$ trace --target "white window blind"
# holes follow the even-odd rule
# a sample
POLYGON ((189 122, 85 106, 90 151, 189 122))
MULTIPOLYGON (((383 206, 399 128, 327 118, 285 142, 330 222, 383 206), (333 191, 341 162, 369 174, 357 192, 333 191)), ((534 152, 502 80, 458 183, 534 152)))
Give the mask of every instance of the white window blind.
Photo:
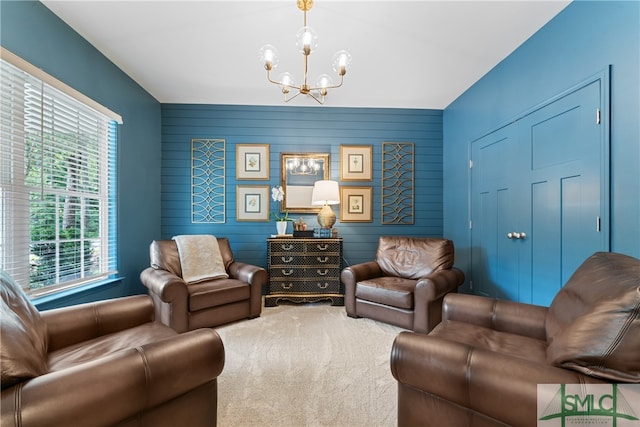
POLYGON ((59 89, 60 83, 53 85, 3 59, 1 64, 0 103, 1 115, 0 142, 0 267, 11 275, 33 297, 103 279, 116 272, 116 160, 117 122, 110 117, 59 89))

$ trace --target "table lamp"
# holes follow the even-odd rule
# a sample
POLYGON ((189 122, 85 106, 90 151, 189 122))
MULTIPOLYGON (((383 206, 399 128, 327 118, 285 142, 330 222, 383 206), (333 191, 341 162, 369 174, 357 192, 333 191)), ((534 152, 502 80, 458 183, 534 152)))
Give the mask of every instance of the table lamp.
POLYGON ((336 221, 336 216, 330 205, 339 204, 340 202, 339 187, 338 182, 330 180, 320 180, 315 182, 312 194, 312 205, 324 205, 317 216, 318 224, 323 228, 332 228, 336 221))

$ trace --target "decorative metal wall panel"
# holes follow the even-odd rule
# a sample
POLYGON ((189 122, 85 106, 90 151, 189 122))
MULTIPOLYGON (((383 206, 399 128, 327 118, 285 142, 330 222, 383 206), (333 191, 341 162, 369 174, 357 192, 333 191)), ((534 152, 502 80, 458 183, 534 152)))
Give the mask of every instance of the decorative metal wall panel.
POLYGON ((414 224, 414 143, 384 142, 382 146, 382 224, 414 224))
POLYGON ((191 187, 192 223, 225 223, 225 213, 225 139, 191 139, 191 187))

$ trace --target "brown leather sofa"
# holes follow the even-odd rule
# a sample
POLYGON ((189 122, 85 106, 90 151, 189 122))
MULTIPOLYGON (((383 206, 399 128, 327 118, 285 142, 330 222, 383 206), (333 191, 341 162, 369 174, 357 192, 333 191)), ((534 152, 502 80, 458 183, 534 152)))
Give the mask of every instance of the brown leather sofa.
POLYGON ((161 322, 179 332, 205 327, 211 327, 239 320, 259 317, 262 309, 262 289, 267 281, 267 273, 264 268, 236 261, 227 238, 218 237, 217 240, 228 277, 208 280, 188 285, 183 279, 180 258, 175 240, 155 240, 150 245, 151 266, 142 271, 140 278, 142 282, 148 289, 149 295, 153 298, 156 309, 156 316, 161 322))
POLYGON ((222 341, 216 332, 208 328, 179 335, 174 330, 154 321, 153 301, 146 295, 122 298, 46 311, 38 313, 20 287, 2 271, 2 315, 0 348, 2 379, 0 422, 1 426, 65 426, 215 426, 217 414, 217 378, 224 366, 224 350, 222 341))
POLYGON ((345 287, 345 306, 348 316, 370 318, 417 332, 428 333, 441 319, 443 297, 448 293, 457 292, 457 288, 464 282, 464 274, 454 266, 454 246, 452 241, 446 239, 393 236, 380 236, 375 260, 347 267, 341 273, 341 279, 345 287))
POLYGON ((398 383, 398 426, 538 426, 537 384, 577 384, 640 383, 640 260, 624 255, 612 253, 596 253, 582 264, 555 297, 549 308, 470 295, 450 294, 444 299, 442 323, 427 335, 403 332, 395 339, 391 356, 391 370, 398 383))

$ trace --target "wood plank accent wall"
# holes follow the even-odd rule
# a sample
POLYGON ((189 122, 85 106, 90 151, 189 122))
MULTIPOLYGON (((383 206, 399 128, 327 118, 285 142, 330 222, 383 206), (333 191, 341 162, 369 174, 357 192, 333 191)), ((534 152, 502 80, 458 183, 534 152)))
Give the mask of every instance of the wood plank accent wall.
MULTIPOLYGON (((211 105, 162 104, 162 187, 161 238, 168 239, 177 234, 210 234, 229 237, 236 260, 267 267, 267 249, 266 238, 275 232, 275 222, 236 222, 236 185, 280 185, 280 154, 300 152, 330 152, 331 179, 339 180, 340 145, 373 145, 373 181, 339 183, 341 185, 373 187, 373 223, 336 223, 340 236, 344 238, 344 261, 346 266, 374 259, 379 235, 443 236, 443 128, 442 110, 348 108, 284 106, 280 107, 211 105), (226 224, 192 224, 190 216, 190 141, 194 138, 222 138, 226 140, 226 224), (413 225, 381 225, 381 152, 382 142, 414 142, 415 148, 415 221, 413 225), (236 181, 236 144, 270 144, 270 181, 236 181)), ((318 226, 315 215, 292 214, 294 218, 303 217, 310 227, 318 226)), ((339 206, 333 206, 334 210, 339 218, 339 206)), ((270 207, 275 211, 276 204, 270 200, 270 207)))

